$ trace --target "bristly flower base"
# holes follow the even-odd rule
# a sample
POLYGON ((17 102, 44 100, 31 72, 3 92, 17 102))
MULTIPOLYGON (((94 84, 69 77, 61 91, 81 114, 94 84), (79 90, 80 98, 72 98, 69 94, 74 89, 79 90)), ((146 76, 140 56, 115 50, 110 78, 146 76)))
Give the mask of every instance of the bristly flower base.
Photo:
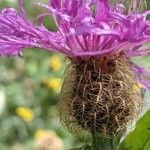
POLYGON ((138 83, 137 78, 134 72, 132 71, 133 65, 129 60, 121 56, 110 56, 112 57, 94 58, 94 57, 83 59, 80 58, 71 62, 69 66, 66 71, 66 76, 62 90, 60 96, 60 112, 61 120, 69 130, 71 132, 80 134, 79 129, 87 131, 98 134, 102 136, 109 137, 113 137, 120 132, 125 133, 128 123, 132 123, 138 117, 143 101, 140 88, 134 88, 138 87, 138 83))

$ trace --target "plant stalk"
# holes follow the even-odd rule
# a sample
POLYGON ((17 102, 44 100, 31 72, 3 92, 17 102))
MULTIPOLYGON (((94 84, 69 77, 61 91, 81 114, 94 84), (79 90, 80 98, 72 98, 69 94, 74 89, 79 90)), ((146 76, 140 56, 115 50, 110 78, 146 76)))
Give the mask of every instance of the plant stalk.
POLYGON ((118 150, 120 142, 120 138, 115 137, 115 138, 102 137, 98 136, 100 135, 92 134, 92 146, 93 150, 118 150))

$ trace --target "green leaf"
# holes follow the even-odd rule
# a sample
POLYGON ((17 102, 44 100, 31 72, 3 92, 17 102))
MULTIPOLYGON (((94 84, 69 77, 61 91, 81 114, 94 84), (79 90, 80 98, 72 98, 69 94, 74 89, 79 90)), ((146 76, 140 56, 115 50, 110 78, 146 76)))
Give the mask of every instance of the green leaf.
POLYGON ((81 148, 77 148, 71 149, 69 150, 92 150, 91 146, 87 145, 82 146, 81 148))
POLYGON ((150 150, 150 111, 148 111, 138 122, 134 131, 129 134, 121 144, 120 148, 118 149, 121 150, 150 150))

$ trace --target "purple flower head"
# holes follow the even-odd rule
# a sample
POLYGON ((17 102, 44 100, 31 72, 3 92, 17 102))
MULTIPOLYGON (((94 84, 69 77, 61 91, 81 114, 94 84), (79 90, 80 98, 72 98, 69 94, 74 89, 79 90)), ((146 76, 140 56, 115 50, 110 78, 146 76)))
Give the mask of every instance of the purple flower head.
MULTIPOLYGON (((0 15, 0 56, 7 56, 18 55, 22 54, 22 50, 25 48, 37 47, 46 49, 52 51, 56 52, 60 52, 71 58, 97 56, 102 57, 106 55, 110 55, 124 53, 127 57, 146 56, 150 56, 150 48, 145 48, 143 45, 150 42, 150 22, 147 16, 150 15, 150 11, 142 12, 141 14, 139 10, 142 0, 133 0, 130 5, 128 10, 125 5, 125 0, 120 1, 116 1, 113 5, 107 0, 51 0, 49 5, 38 3, 34 3, 47 9, 47 11, 36 18, 40 20, 49 15, 53 17, 58 28, 57 32, 50 31, 44 27, 43 23, 39 26, 34 25, 34 23, 30 22, 27 18, 25 11, 23 7, 23 0, 20 0, 20 14, 16 10, 12 8, 6 9, 1 10, 0 15)), ((141 82, 150 87, 150 73, 144 70, 143 68, 135 67, 135 71, 136 71, 145 75, 140 78, 141 82)))

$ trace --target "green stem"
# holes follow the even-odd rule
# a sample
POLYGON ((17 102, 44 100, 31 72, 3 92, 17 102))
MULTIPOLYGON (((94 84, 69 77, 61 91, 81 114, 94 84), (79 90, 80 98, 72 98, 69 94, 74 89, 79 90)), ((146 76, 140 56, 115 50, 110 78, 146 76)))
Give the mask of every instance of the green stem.
POLYGON ((118 150, 118 149, 120 142, 120 138, 115 138, 111 139, 113 138, 101 137, 97 135, 93 134, 92 137, 93 141, 92 139, 92 146, 93 150, 118 150))

